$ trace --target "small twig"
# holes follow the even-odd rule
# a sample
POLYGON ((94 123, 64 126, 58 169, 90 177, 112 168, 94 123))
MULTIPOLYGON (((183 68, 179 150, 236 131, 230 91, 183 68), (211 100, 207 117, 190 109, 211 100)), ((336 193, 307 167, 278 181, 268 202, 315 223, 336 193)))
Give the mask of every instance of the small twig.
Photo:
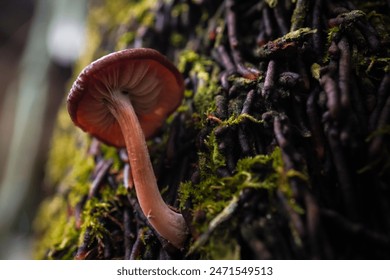
POLYGON ((261 29, 257 37, 256 38, 256 42, 259 47, 260 47, 266 44, 267 42, 267 40, 265 36, 264 30, 261 29))
POLYGON ((296 233, 298 233, 299 237, 293 234, 295 233, 292 234, 296 244, 299 246, 303 245, 302 244, 302 240, 306 234, 306 231, 303 223, 299 214, 292 208, 284 194, 279 190, 277 190, 277 195, 287 216, 291 223, 292 229, 296 233))
POLYGON ((308 9, 309 1, 307 0, 297 0, 295 9, 294 10, 291 20, 291 26, 290 31, 294 31, 304 27, 308 9))
POLYGON ((363 224, 356 223, 334 211, 329 209, 321 209, 320 212, 321 215, 329 219, 337 225, 341 229, 347 232, 355 235, 360 236, 365 240, 370 240, 375 243, 388 249, 390 245, 390 239, 385 235, 378 233, 366 228, 363 224))
POLYGON ((123 230, 124 238, 124 246, 125 250, 124 259, 126 260, 130 259, 131 253, 131 248, 133 247, 134 243, 133 238, 134 240, 133 225, 133 221, 132 221, 130 209, 126 207, 123 212, 123 216, 124 232, 123 230))
POLYGON ((234 146, 234 138, 233 140, 234 134, 233 127, 227 126, 219 126, 214 132, 218 142, 218 149, 223 156, 224 154, 226 161, 226 167, 230 174, 234 173, 235 167, 235 159, 234 154, 232 150, 234 146))
POLYGON ((301 99, 298 95, 294 97, 293 97, 291 101, 291 105, 294 115, 294 121, 295 125, 301 136, 305 138, 310 137, 311 137, 311 132, 308 128, 305 119, 306 121, 306 116, 304 113, 304 103, 303 105, 301 99))
POLYGON ((307 100, 306 107, 306 111, 308 118, 309 123, 311 130, 311 135, 312 135, 316 153, 319 160, 322 160, 324 156, 325 151, 322 128, 320 119, 320 115, 318 111, 317 105, 318 93, 319 95, 317 88, 310 93, 310 94, 307 100))
POLYGON ((340 95, 340 103, 344 110, 350 108, 350 99, 349 99, 351 71, 351 56, 348 42, 344 36, 338 43, 338 49, 340 50, 339 71, 338 79, 339 83, 340 95))
POLYGON ((356 211, 356 206, 354 194, 353 187, 347 162, 346 161, 344 152, 341 147, 338 140, 339 138, 339 134, 337 130, 333 127, 327 127, 327 135, 328 141, 332 154, 333 160, 336 170, 338 176, 338 180, 340 184, 340 188, 343 199, 345 205, 345 209, 348 216, 352 219, 356 219, 357 216, 356 211))
POLYGON ((365 38, 368 44, 373 52, 377 52, 380 49, 381 45, 379 38, 378 40, 378 35, 376 31, 369 22, 365 19, 361 21, 357 21, 356 25, 357 23, 358 28, 362 34, 365 38))
POLYGON ((216 107, 216 111, 215 113, 216 117, 222 120, 226 120, 228 117, 228 102, 227 98, 223 95, 217 95, 215 98, 216 107))
POLYGON ((113 250, 113 246, 112 241, 110 235, 106 234, 103 234, 103 237, 101 241, 103 244, 103 258, 109 260, 107 259, 112 259, 112 258, 114 254, 113 250))
POLYGON ((300 74, 294 72, 288 71, 287 71, 279 74, 278 83, 283 86, 290 88, 292 88, 296 86, 301 82, 301 78, 300 74))
POLYGON ((220 59, 221 59, 221 62, 228 73, 232 73, 234 72, 236 68, 230 57, 225 48, 223 45, 219 45, 216 49, 220 59))
POLYGON ((253 89, 248 92, 245 100, 243 106, 241 113, 242 114, 251 114, 251 110, 256 96, 255 91, 253 89))
MULTIPOLYGON (((356 79, 352 79, 352 92, 354 92, 355 93, 350 95, 353 111, 357 112, 356 113, 356 117, 360 127, 360 129, 365 136, 369 130, 368 117, 368 113, 369 109, 365 107, 364 101, 362 100, 364 97, 364 90, 361 89, 357 83, 356 79)), ((366 104, 368 103, 367 101, 366 104)))
POLYGON ((142 229, 141 228, 138 232, 136 240, 133 245, 129 259, 132 260, 136 260, 141 258, 142 251, 144 251, 145 245, 143 240, 144 238, 144 230, 142 229))
POLYGON ((134 186, 133 177, 132 177, 130 164, 126 163, 124 166, 123 171, 123 179, 124 185, 126 189, 130 189, 134 188, 134 186))
POLYGON ((237 72, 245 78, 252 80, 256 80, 259 75, 259 73, 245 67, 239 50, 239 45, 237 37, 236 20, 236 15, 232 8, 233 8, 234 2, 233 0, 226 0, 226 17, 229 43, 234 62, 236 66, 237 72))
POLYGON ((321 222, 320 219, 320 208, 317 201, 311 193, 306 189, 304 192, 304 199, 306 207, 306 226, 309 237, 311 247, 313 256, 313 259, 319 259, 320 255, 320 238, 321 236, 319 231, 321 222))
POLYGON ((231 73, 227 71, 223 71, 221 74, 220 80, 221 84, 222 87, 225 93, 229 92, 230 84, 228 79, 229 77, 232 73, 231 73))
POLYGON ((94 158, 96 161, 98 157, 101 156, 101 152, 100 147, 101 144, 100 141, 93 137, 91 141, 91 143, 88 149, 88 154, 94 157, 94 158))
POLYGON ((275 62, 274 60, 270 60, 268 64, 267 70, 266 74, 263 88, 262 92, 262 96, 265 98, 270 98, 273 92, 275 84, 274 80, 275 80, 276 69, 275 62))
POLYGON ((386 125, 387 124, 389 124, 390 118, 390 94, 387 98, 379 117, 377 125, 377 129, 379 129, 386 125))
POLYGON ((231 48, 234 49, 238 48, 238 43, 236 27, 236 17, 234 12, 233 11, 234 0, 226 0, 225 3, 226 14, 226 18, 228 34, 229 43, 231 48))
POLYGON ((89 200, 90 199, 96 195, 101 184, 103 180, 113 163, 113 159, 112 161, 111 159, 106 161, 102 160, 102 165, 97 173, 95 178, 92 183, 90 189, 88 196, 89 200))
POLYGON ((244 122, 238 126, 238 142, 240 146, 242 154, 242 157, 246 157, 251 155, 251 149, 249 141, 248 134, 246 131, 246 123, 244 122))
POLYGON ((376 105, 370 116, 370 121, 369 119, 370 125, 370 129, 373 130, 377 127, 378 120, 388 95, 390 94, 390 73, 387 73, 382 80, 379 87, 377 96, 377 100, 376 105))
POLYGON ((270 14, 269 9, 266 5, 262 10, 262 15, 264 26, 265 33, 268 38, 274 38, 273 29, 270 17, 270 14))
MULTIPOLYGON (((375 158, 383 151, 384 139, 385 139, 383 134, 380 134, 375 136, 371 142, 369 149, 369 154, 371 158, 375 158)), ((376 129, 378 131, 383 128, 386 124, 390 123, 390 96, 389 96, 386 101, 384 105, 381 113, 379 117, 378 122, 376 129)))
POLYGON ((74 210, 74 214, 76 227, 78 229, 80 229, 83 221, 82 220, 82 215, 85 203, 87 201, 87 197, 85 194, 76 205, 74 210))
POLYGON ((81 245, 78 249, 75 256, 75 259, 80 260, 82 260, 87 259, 91 249, 89 248, 91 243, 92 236, 90 232, 91 232, 91 228, 87 228, 83 237, 83 241, 81 245))
POLYGON ((325 29, 324 28, 322 18, 323 0, 315 0, 314 6, 313 9, 313 20, 312 18, 313 24, 313 29, 317 30, 317 31, 313 36, 313 44, 314 50, 319 60, 320 59, 321 59, 323 51, 323 41, 324 43, 323 37, 323 33, 320 31, 325 29))
MULTIPOLYGON (((273 122, 275 138, 278 144, 281 149, 284 165, 286 170, 299 170, 299 161, 301 160, 300 156, 294 147, 291 135, 290 126, 288 122, 288 118, 283 115, 276 115, 273 122)), ((297 191, 296 189, 292 191, 297 191)), ((294 178, 290 179, 293 180, 294 178)), ((296 194, 293 195, 296 196, 296 194)))
POLYGON ((119 151, 119 156, 121 160, 122 161, 126 163, 130 162, 129 161, 128 154, 127 155, 127 150, 125 148, 121 148, 119 151))
POLYGON ((326 94, 327 98, 327 106, 330 114, 333 119, 336 120, 339 118, 340 110, 341 112, 340 103, 340 96, 338 87, 336 82, 331 76, 329 73, 327 73, 321 77, 320 82, 320 83, 324 90, 326 94))

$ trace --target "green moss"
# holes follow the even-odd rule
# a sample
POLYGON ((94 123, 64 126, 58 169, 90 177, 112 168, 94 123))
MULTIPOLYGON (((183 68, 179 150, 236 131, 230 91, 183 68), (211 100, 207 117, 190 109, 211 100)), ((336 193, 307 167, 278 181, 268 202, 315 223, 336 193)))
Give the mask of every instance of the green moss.
MULTIPOLYGON (((388 73, 390 70, 390 57, 381 57, 373 56, 366 62, 370 62, 362 65, 360 65, 366 68, 365 72, 369 75, 372 73, 374 73, 378 70, 388 73)), ((365 60, 361 60, 362 63, 365 60)), ((373 79, 375 76, 376 75, 373 75, 373 79)))
POLYGON ((281 41, 286 42, 302 41, 302 40, 306 39, 308 35, 312 34, 317 32, 317 30, 306 27, 302 27, 302 28, 297 29, 290 32, 281 37, 281 41))
POLYGON ((316 79, 317 80, 321 79, 320 78, 320 74, 321 66, 319 64, 315 63, 311 65, 311 71, 312 77, 316 79))
MULTIPOLYGON (((224 164, 220 154, 212 156, 205 154, 200 154, 199 162, 203 171, 200 184, 193 184, 189 182, 181 184, 180 191, 181 206, 184 207, 185 201, 190 199, 193 205, 193 212, 202 212, 206 214, 206 219, 200 223, 194 222, 196 227, 199 232, 204 234, 195 246, 195 250, 202 247, 201 251, 208 257, 222 251, 213 249, 219 248, 218 244, 230 244, 234 239, 227 233, 235 231, 230 222, 230 231, 226 231, 226 235, 222 235, 212 232, 213 225, 213 219, 228 209, 232 210, 232 198, 238 197, 242 190, 250 188, 266 190, 271 197, 276 195, 277 190, 281 191, 287 198, 291 207, 298 213, 303 213, 302 208, 293 200, 293 195, 289 181, 292 178, 298 178, 307 182, 307 176, 295 170, 286 170, 283 163, 282 154, 278 147, 269 155, 258 155, 254 157, 243 158, 237 162, 235 173, 229 177, 220 178, 216 176, 214 171, 216 167, 224 164), (203 243, 208 244, 206 247, 199 246, 199 242, 203 245, 203 243), (218 236, 214 241, 213 236, 218 236)), ((238 249, 232 243, 231 253, 236 252, 238 249)), ((210 140, 211 143, 216 140, 210 140)))
POLYGON ((205 139, 205 143, 208 148, 209 148, 210 152, 211 153, 201 153, 201 156, 205 157, 205 159, 209 159, 207 161, 201 170, 202 174, 201 172, 202 177, 204 177, 208 176, 208 173, 216 173, 218 168, 224 166, 225 166, 226 162, 225 161, 225 157, 221 154, 219 150, 217 141, 214 133, 212 133, 205 139))
POLYGON ((89 136, 74 126, 70 119, 65 107, 63 107, 59 113, 56 127, 53 136, 46 169, 46 181, 49 186, 57 186, 58 188, 52 196, 47 198, 41 205, 36 218, 34 226, 38 236, 36 246, 35 257, 39 259, 44 258, 58 258, 67 259, 72 258, 77 247, 79 235, 80 233, 75 224, 75 219, 73 215, 69 215, 69 211, 73 211, 76 205, 84 195, 88 194, 90 183, 90 177, 95 166, 93 158, 87 153, 90 142, 89 136))
POLYGON ((258 49, 257 50, 258 57, 263 59, 267 58, 278 57, 286 55, 290 52, 296 52, 296 50, 300 48, 303 43, 308 39, 308 37, 317 32, 317 29, 312 29, 305 27, 295 29, 281 37, 269 42, 258 49))
POLYGON ((268 6, 272 8, 276 7, 277 3, 278 5, 278 0, 265 0, 265 1, 268 5, 268 6))
POLYGON ((291 31, 294 31, 300 28, 304 27, 304 25, 307 14, 309 7, 309 1, 307 0, 300 0, 299 2, 298 0, 292 16, 291 19, 291 31))
POLYGON ((124 32, 119 38, 117 42, 116 49, 121 50, 126 48, 133 43, 135 38, 136 38, 136 33, 134 32, 124 32))
POLYGON ((63 181, 66 177, 65 181, 69 179, 71 172, 74 172, 74 165, 81 165, 81 174, 89 171, 91 167, 91 162, 85 153, 90 141, 87 135, 74 127, 65 108, 62 108, 58 116, 57 123, 53 136, 46 168, 47 170, 47 174, 46 178, 49 185, 56 185, 63 181), (85 165, 84 162, 90 163, 85 165), (84 151, 81 154, 80 151, 84 151))
POLYGON ((112 166, 112 170, 115 172, 119 171, 123 166, 122 162, 119 156, 118 149, 114 147, 103 144, 101 144, 101 147, 100 147, 103 154, 104 159, 108 160, 112 160, 113 164, 112 166))
POLYGON ((115 196, 126 196, 128 194, 128 190, 127 189, 124 185, 125 184, 119 184, 119 185, 115 193, 115 196))
POLYGON ((40 236, 39 242, 35 243, 34 258, 38 259, 47 258, 54 258, 53 254, 61 250, 62 254, 61 259, 71 259, 77 248, 77 241, 79 237, 79 233, 75 225, 75 220, 73 217, 69 217, 64 209, 69 208, 66 199, 62 196, 58 196, 53 199, 48 199, 43 202, 37 215, 34 225, 35 230, 40 236))
POLYGON ((181 34, 177 32, 173 32, 175 33, 172 33, 170 37, 170 41, 171 45, 177 48, 178 47, 182 46, 185 41, 185 37, 181 34))
POLYGON ((201 115, 206 114, 212 107, 214 103, 214 99, 217 94, 220 90, 220 87, 218 83, 218 75, 220 71, 219 67, 209 60, 192 51, 185 51, 181 53, 179 62, 178 67, 180 71, 185 73, 188 72, 188 69, 191 69, 188 74, 189 76, 194 78, 197 82, 197 89, 196 93, 193 98, 193 102, 196 108, 196 111, 201 115))
MULTIPOLYGON (((231 233, 226 227, 222 229, 217 231, 209 240, 208 244, 201 249, 201 258, 208 260, 240 260, 240 253, 241 249, 236 239, 230 237, 231 233)), ((229 228, 232 226, 230 223, 229 228)))
POLYGON ((126 48, 133 42, 136 36, 136 27, 141 26, 148 27, 153 25, 155 20, 155 13, 152 12, 156 4, 154 0, 137 1, 119 0, 116 1, 104 0, 89 10, 87 26, 87 39, 88 43, 83 55, 78 61, 75 68, 75 73, 79 73, 84 67, 97 58, 106 54, 114 49, 118 50, 126 48), (122 26, 126 26, 123 30, 133 30, 121 33, 122 26), (111 43, 103 42, 103 38, 109 39, 111 43), (127 28, 128 25, 135 28, 127 28))
POLYGON ((87 201, 82 215, 83 219, 83 223, 82 223, 80 236, 79 243, 81 246, 86 231, 88 230, 91 237, 92 242, 95 238, 99 240, 103 239, 103 234, 108 234, 107 230, 101 222, 101 219, 109 213, 112 206, 108 201, 102 201, 96 198, 92 198, 87 201))
POLYGON ((329 46, 332 41, 334 41, 335 36, 340 32, 340 28, 337 26, 333 26, 335 27, 332 27, 328 29, 327 38, 327 46, 329 46))
MULTIPOLYGON (((176 18, 177 22, 187 21, 189 16, 189 7, 188 3, 177 3, 179 4, 173 6, 171 13, 172 18, 176 18)), ((181 31, 182 32, 176 32, 174 30, 170 36, 170 42, 173 47, 178 48, 184 48, 186 43, 188 42, 187 37, 186 39, 186 34, 181 31)))

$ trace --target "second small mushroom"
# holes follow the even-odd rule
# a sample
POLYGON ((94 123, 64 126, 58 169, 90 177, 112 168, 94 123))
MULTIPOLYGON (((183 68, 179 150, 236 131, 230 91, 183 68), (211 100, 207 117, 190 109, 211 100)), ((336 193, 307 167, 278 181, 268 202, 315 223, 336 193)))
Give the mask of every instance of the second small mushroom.
POLYGON ((137 49, 128 49, 107 55, 93 62, 82 71, 72 86, 67 99, 68 111, 75 125, 106 143, 118 147, 126 146, 137 196, 140 205, 143 212, 157 232, 177 248, 182 248, 187 232, 187 227, 182 215, 167 206, 160 194, 148 151, 145 138, 151 137, 164 122, 167 116, 173 112, 181 102, 184 89, 183 80, 180 73, 173 64, 158 52, 152 49, 141 48, 137 49))

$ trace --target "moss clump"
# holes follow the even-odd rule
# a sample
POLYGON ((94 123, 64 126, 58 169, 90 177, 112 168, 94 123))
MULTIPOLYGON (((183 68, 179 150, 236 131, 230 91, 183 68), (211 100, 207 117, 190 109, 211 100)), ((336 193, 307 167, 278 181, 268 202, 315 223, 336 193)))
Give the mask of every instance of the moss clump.
POLYGON ((42 234, 36 246, 34 253, 34 258, 39 259, 45 258, 50 259, 72 259, 77 249, 79 235, 79 231, 76 229, 74 217, 69 217, 64 209, 69 209, 68 202, 64 196, 58 196, 44 201, 41 206, 36 218, 34 225, 38 233, 42 234), (56 252, 62 252, 60 257, 56 252))
MULTIPOLYGON (((216 163, 215 158, 204 155, 200 155, 199 162, 204 163, 202 179, 200 184, 194 184, 187 182, 182 184, 180 189, 181 205, 184 208, 187 199, 191 199, 192 207, 194 213, 204 213, 206 218, 200 223, 194 220, 194 224, 200 235, 204 234, 207 236, 199 239, 201 244, 195 243, 191 251, 197 250, 202 247, 200 251, 202 257, 207 258, 221 254, 227 256, 236 256, 237 245, 229 243, 234 241, 234 233, 237 229, 234 225, 239 223, 235 222, 236 218, 229 219, 229 227, 223 229, 224 234, 221 235, 214 232, 213 219, 224 211, 231 212, 233 208, 237 207, 237 198, 244 189, 252 189, 265 190, 270 197, 274 197, 277 191, 281 191, 287 199, 291 207, 298 213, 302 214, 303 210, 294 199, 289 180, 295 177, 299 178, 303 180, 307 180, 307 176, 298 171, 285 169, 282 158, 281 150, 277 147, 271 154, 244 158, 237 162, 235 173, 229 177, 219 178, 212 170, 216 163), (221 252, 215 250, 219 245, 217 244, 231 244, 221 252)), ((224 162, 219 155, 217 160, 219 165, 224 162)))
POLYGON ((210 60, 192 51, 185 51, 181 53, 179 62, 178 67, 181 72, 183 72, 195 81, 197 81, 197 89, 196 94, 193 94, 193 102, 197 113, 201 116, 205 115, 209 111, 213 111, 214 105, 214 97, 220 90, 218 75, 221 72, 218 66, 210 60))
POLYGON ((58 188, 55 193, 48 197, 42 204, 36 218, 34 226, 39 238, 36 246, 35 257, 39 259, 45 258, 64 259, 72 258, 77 247, 79 236, 79 231, 76 225, 75 217, 68 214, 74 210, 82 197, 88 194, 91 174, 95 165, 92 156, 87 155, 88 146, 90 142, 88 136, 75 129, 67 116, 65 108, 59 113, 58 125, 55 131, 49 156, 47 168, 47 181, 49 185, 56 185, 58 188))
POLYGON ((278 2, 278 0, 266 0, 265 2, 267 3, 269 7, 273 8, 277 6, 278 2))
POLYGON ((93 163, 90 157, 86 156, 87 148, 90 142, 89 137, 74 127, 69 117, 65 108, 63 108, 58 115, 57 125, 54 133, 47 163, 47 174, 46 178, 48 185, 56 185, 62 182, 67 185, 72 178, 82 176, 82 174, 88 174, 93 167, 93 163), (72 172, 79 172, 79 174, 70 174, 72 172), (77 171, 76 170, 75 166, 77 166, 77 171))
MULTIPOLYGON (((81 227, 80 237, 79 244, 82 244, 83 240, 82 238, 84 237, 87 230, 90 230, 89 234, 92 236, 91 240, 97 239, 102 241, 104 234, 109 234, 108 230, 104 226, 101 222, 101 219, 107 215, 112 207, 111 203, 108 201, 102 201, 96 198, 91 198, 93 199, 88 200, 85 206, 83 213, 84 221, 81 227)), ((88 246, 91 244, 85 244, 88 246)))
POLYGON ((104 159, 109 160, 113 162, 112 167, 113 172, 119 172, 119 170, 123 167, 123 163, 120 158, 119 156, 118 149, 114 147, 108 146, 104 144, 101 144, 101 150, 104 159))
POLYGON ((217 230, 213 236, 209 239, 207 245, 201 249, 201 258, 208 260, 239 260, 241 253, 241 249, 236 239, 232 238, 232 234, 230 228, 236 226, 230 222, 229 227, 227 226, 217 230))

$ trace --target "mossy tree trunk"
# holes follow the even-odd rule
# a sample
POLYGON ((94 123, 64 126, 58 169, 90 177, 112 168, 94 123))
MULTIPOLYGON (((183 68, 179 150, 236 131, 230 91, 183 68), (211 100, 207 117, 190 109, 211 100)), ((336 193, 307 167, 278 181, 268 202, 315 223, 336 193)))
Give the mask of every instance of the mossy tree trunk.
MULTIPOLYGON (((159 185, 165 200, 183 213, 190 230, 187 245, 181 250, 176 250, 159 237, 149 226, 138 205, 134 190, 127 187, 129 167, 125 152, 104 145, 73 129, 69 121, 62 122, 56 134, 49 171, 58 190, 42 205, 42 214, 37 218, 38 258, 118 259, 168 259, 173 258, 202 259, 323 259, 390 258, 390 193, 389 162, 390 84, 389 63, 390 29, 388 1, 329 1, 315 0, 233 1, 138 1, 93 1, 89 18, 90 44, 80 67, 108 52, 130 47, 148 47, 157 49, 176 63, 185 78, 186 86, 185 98, 181 106, 157 136, 148 143, 159 185), (75 156, 65 158, 59 151, 66 144, 75 156), (47 225, 48 219, 57 223, 47 225)), ((66 113, 62 111, 60 119, 64 121, 66 113)))

